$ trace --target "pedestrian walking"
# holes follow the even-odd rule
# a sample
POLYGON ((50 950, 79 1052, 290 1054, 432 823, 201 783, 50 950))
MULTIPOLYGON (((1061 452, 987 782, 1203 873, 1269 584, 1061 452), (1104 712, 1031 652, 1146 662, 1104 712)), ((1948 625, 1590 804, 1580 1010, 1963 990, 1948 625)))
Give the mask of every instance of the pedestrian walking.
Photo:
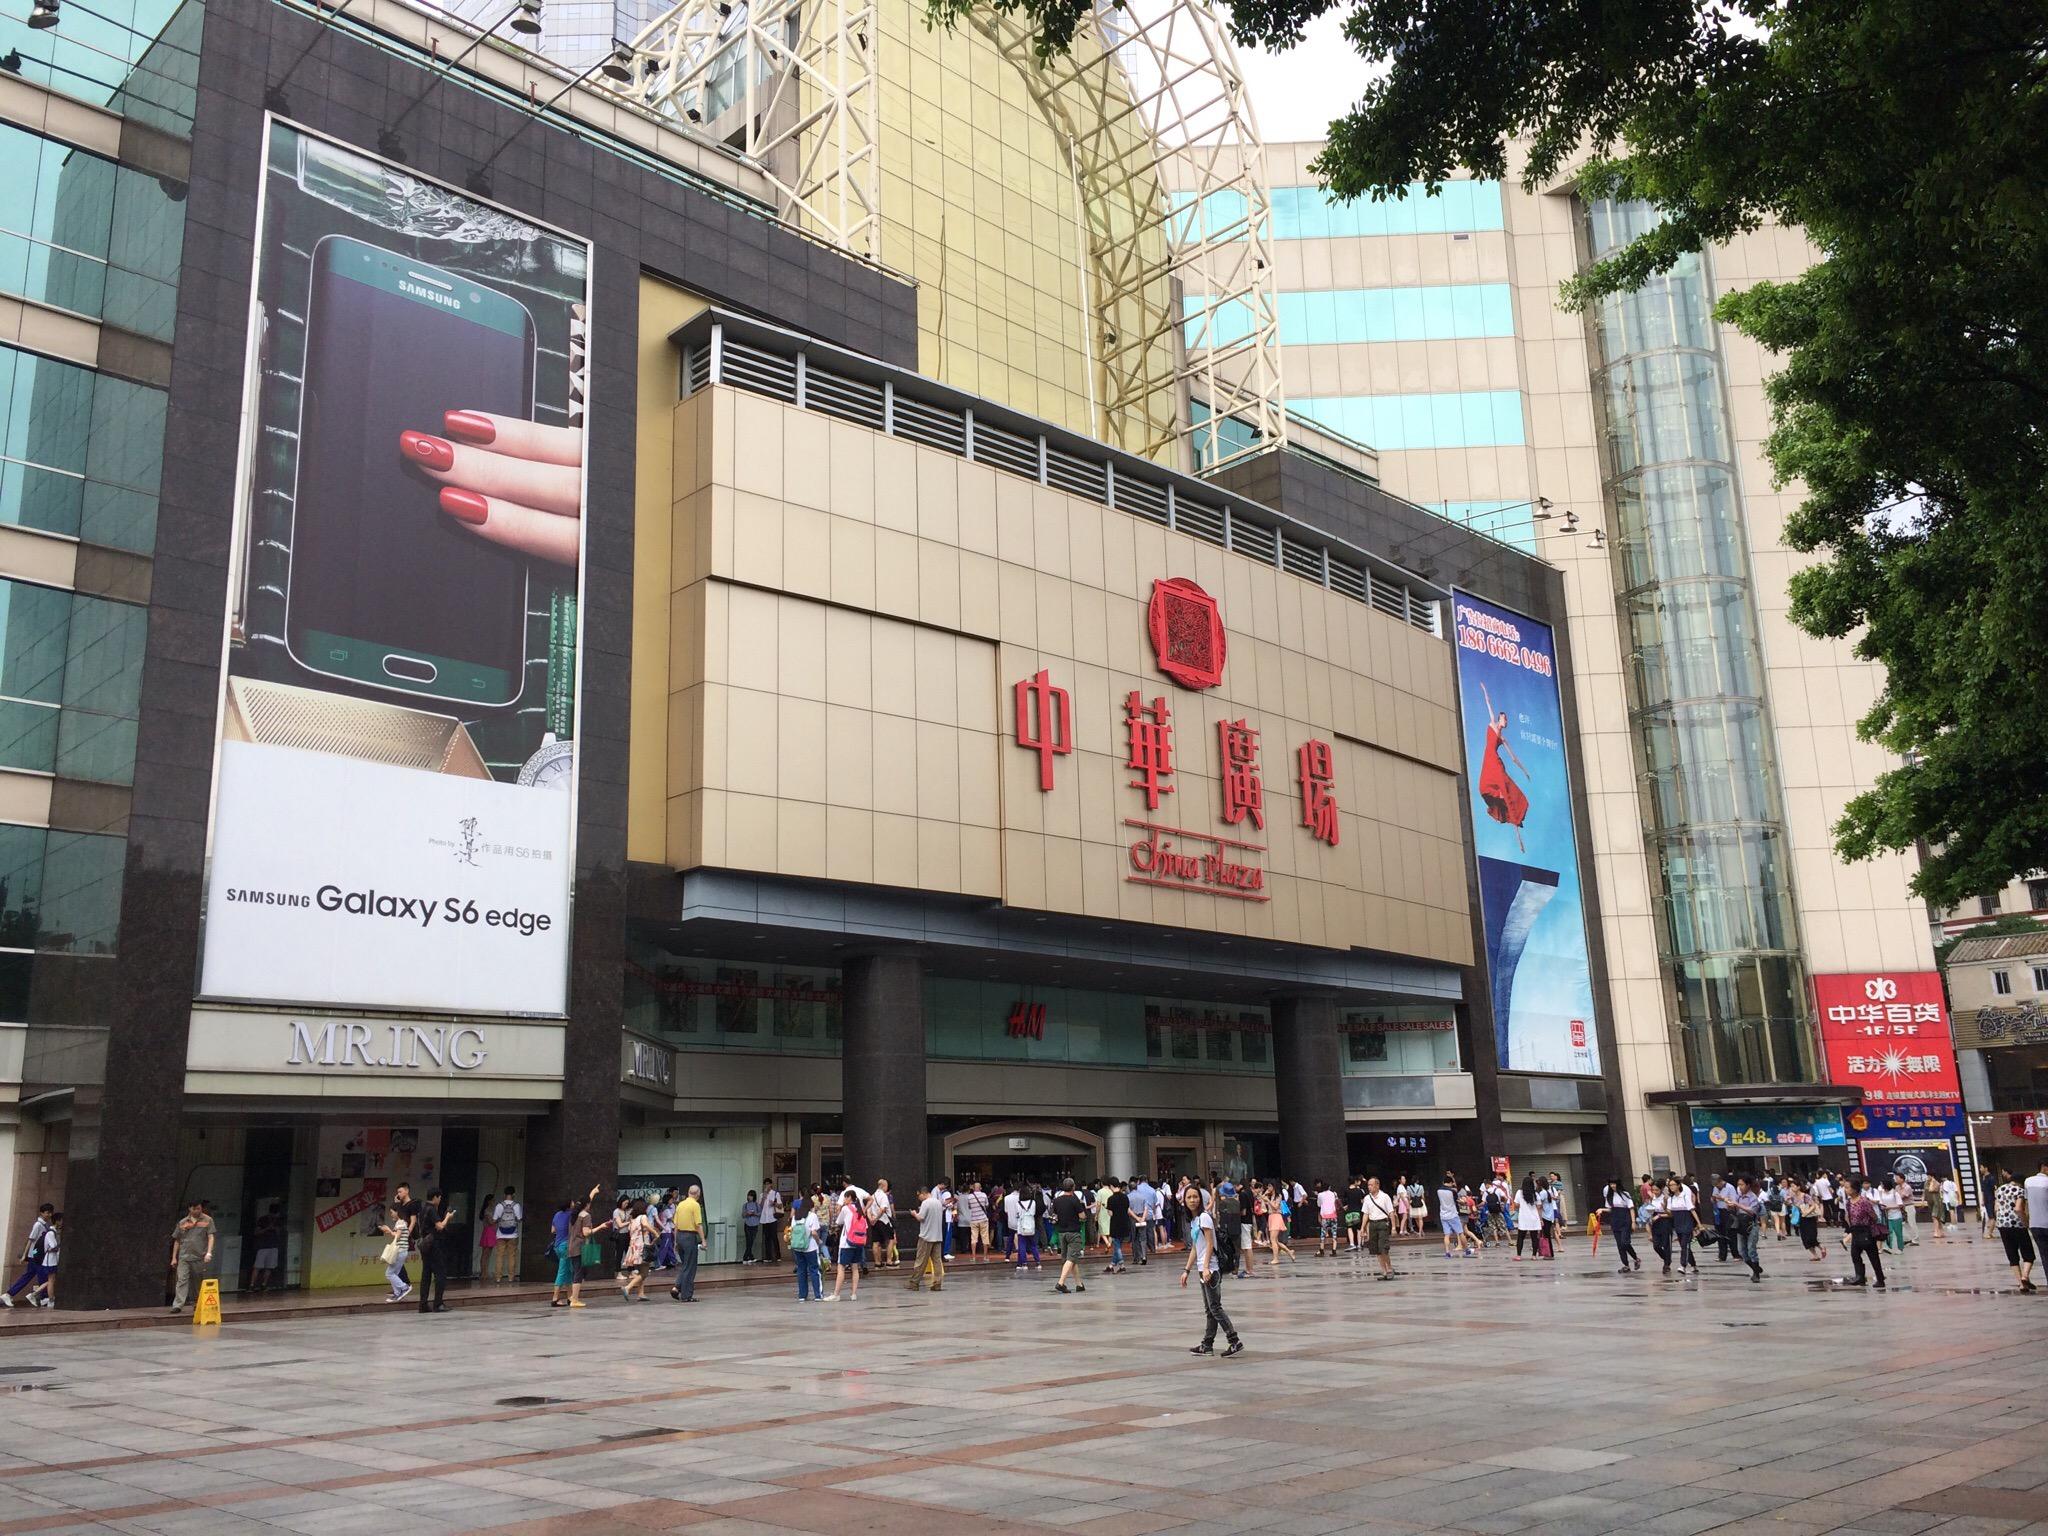
POLYGON ((414 1293, 405 1273, 411 1249, 412 1212, 409 1186, 401 1183, 394 1192, 394 1198, 385 1208, 379 1229, 388 1240, 380 1256, 384 1264, 389 1293, 386 1298, 387 1304, 403 1302, 414 1293))
POLYGON ((1466 1228, 1458 1203, 1458 1185, 1454 1174, 1446 1170, 1443 1181, 1436 1192, 1439 1224, 1443 1239, 1444 1257, 1450 1257, 1456 1254, 1471 1256, 1477 1252, 1477 1239, 1466 1228))
POLYGON ((1821 1231, 1823 1216, 1821 1205, 1810 1184, 1795 1184, 1791 1199, 1792 1213, 1796 1218, 1797 1233, 1810 1262, 1822 1262, 1824 1255, 1821 1246, 1821 1231))
POLYGON ((916 1220, 919 1227, 914 1269, 906 1287, 914 1292, 919 1291, 928 1272, 932 1275, 930 1289, 935 1293, 941 1289, 945 1278, 946 1205, 941 1192, 935 1189, 920 1188, 917 1192, 916 1220))
POLYGON ((1387 1281, 1394 1278, 1391 1254, 1396 1208, 1396 1201, 1383 1190, 1377 1177, 1369 1177, 1361 1201, 1361 1211, 1365 1228, 1365 1248, 1377 1261, 1380 1272, 1374 1277, 1376 1281, 1387 1281))
POLYGON ((202 1200, 195 1198, 188 1202, 187 1215, 177 1223, 173 1231, 170 1262, 174 1272, 174 1291, 170 1312, 182 1313, 198 1290, 206 1269, 213 1261, 217 1233, 215 1225, 202 1200))
POLYGON ((1341 1201, 1338 1192, 1319 1179, 1314 1182, 1313 1198, 1315 1202, 1317 1221, 1317 1256, 1336 1257, 1340 1224, 1341 1201))
POLYGON ((618 1274, 620 1299, 627 1302, 647 1302, 645 1288, 659 1236, 657 1224, 649 1214, 646 1200, 637 1198, 628 1203, 628 1220, 625 1247, 618 1274))
MULTIPOLYGON (((1677 1253, 1681 1275, 1689 1272, 1697 1279, 1698 1267, 1694 1249, 1694 1237, 1698 1229, 1697 1205, 1698 1197, 1692 1188, 1674 1175, 1666 1181, 1665 1206, 1670 1218, 1670 1243, 1677 1253)), ((1665 1273, 1669 1275, 1670 1265, 1667 1258, 1665 1273)))
POLYGON ((583 1308, 587 1304, 580 1298, 586 1272, 586 1255, 595 1250, 594 1233, 591 1218, 591 1206, 597 1199, 601 1186, 595 1185, 581 1201, 567 1201, 562 1225, 554 1286, 550 1301, 551 1308, 583 1308))
POLYGON ((792 1217, 789 1229, 789 1250, 794 1261, 799 1302, 823 1300, 820 1261, 820 1221, 813 1202, 799 1197, 792 1208, 792 1217))
POLYGON ((2026 1178, 2022 1185, 2028 1229, 2038 1258, 2041 1253, 2048 1252, 2048 1156, 2040 1160, 2036 1172, 2026 1178))
POLYGON ((1243 1352, 1242 1341, 1224 1308, 1221 1294, 1222 1262, 1215 1223, 1200 1189, 1190 1184, 1183 1196, 1189 1231, 1188 1255, 1179 1283, 1184 1290, 1192 1272, 1200 1288, 1206 1322, 1202 1339, 1190 1352, 1201 1356, 1215 1353, 1215 1338, 1220 1329, 1226 1340, 1223 1359, 1243 1352))
POLYGON ((1069 1277, 1072 1281, 1072 1292, 1085 1292, 1085 1284, 1080 1277, 1080 1267, 1085 1249, 1086 1204, 1076 1192, 1075 1181, 1070 1177, 1063 1180, 1061 1191, 1052 1200, 1052 1219, 1061 1265, 1054 1289, 1061 1294, 1069 1293, 1069 1277))
POLYGON ((677 1205, 674 1222, 676 1249, 676 1280, 669 1293, 673 1301, 690 1303, 695 1301, 694 1290, 706 1228, 702 1204, 702 1186, 691 1184, 677 1205))
POLYGON ((446 1312, 445 1296, 450 1257, 447 1230, 455 1214, 443 1191, 430 1190, 426 1203, 415 1211, 412 1227, 412 1245, 421 1258, 418 1311, 423 1314, 446 1312))
POLYGON ((1290 1214, 1290 1202, 1277 1185, 1268 1182, 1262 1193, 1272 1271, 1276 1277, 1279 1271, 1280 1254, 1284 1250, 1290 1260, 1296 1257, 1293 1247, 1286 1241, 1290 1214))
POLYGON ((1125 1254, 1134 1242, 1135 1227, 1131 1205, 1131 1197, 1122 1180, 1113 1185, 1107 1201, 1111 1260, 1107 1272, 1118 1274, 1126 1272, 1125 1254))
POLYGON ((1015 1273, 1023 1273, 1028 1258, 1031 1268, 1037 1272, 1042 1266, 1038 1236, 1040 1219, 1043 1214, 1039 1189, 1028 1181, 1013 1194, 1012 1225, 1016 1234, 1015 1273))
POLYGON ((1647 1194, 1639 1207, 1641 1218, 1647 1223, 1653 1250, 1660 1260, 1664 1277, 1671 1274, 1673 1256, 1672 1247, 1673 1219, 1670 1211, 1668 1187, 1646 1182, 1647 1194))
POLYGON ((1729 1213, 1729 1221, 1739 1257, 1750 1269, 1752 1283, 1760 1283, 1763 1273, 1758 1254, 1758 1241, 1764 1218, 1764 1206, 1761 1194, 1754 1182, 1746 1175, 1737 1178, 1735 1202, 1729 1213))
POLYGON ((1636 1202, 1623 1182, 1617 1177, 1607 1185, 1603 1192, 1603 1228, 1614 1242, 1619 1263, 1619 1273, 1640 1272, 1642 1267, 1634 1246, 1636 1202))
POLYGON ((1869 1194, 1878 1206, 1884 1222, 1883 1239, 1886 1246, 1902 1254, 1906 1245, 1905 1212, 1910 1190, 1901 1176, 1893 1173, 1884 1177, 1869 1194))
POLYGON ((43 1228, 34 1279, 25 1293, 30 1305, 52 1308, 56 1305, 56 1282, 59 1263, 64 1216, 62 1210, 53 1210, 43 1228))
POLYGON ((2037 1257, 2037 1250, 2028 1228, 2029 1214, 2024 1189, 2007 1168, 2000 1166, 1993 1173, 1994 1182, 1989 1202, 1998 1235, 2003 1244, 2007 1262, 2013 1269, 2020 1288, 2024 1293, 2037 1290, 2030 1277, 2037 1257))
MULTIPOLYGON (((1847 1241, 1853 1267, 1853 1277, 1845 1283, 1860 1287, 1869 1284, 1864 1262, 1866 1256, 1875 1274, 1875 1290, 1887 1289, 1880 1253, 1880 1241, 1887 1223, 1881 1208, 1871 1197, 1862 1180, 1845 1176, 1844 1183, 1848 1196, 1845 1217, 1847 1241)), ((2022 1286, 2030 1291, 2033 1287, 2023 1277, 2022 1286)), ((2022 1230, 2019 1234, 2024 1242, 2026 1235, 2022 1230)))
MULTIPOLYGON (((0 1306, 11 1309, 15 1304, 15 1298, 26 1292, 32 1293, 40 1283, 39 1273, 41 1268, 44 1237, 56 1208, 51 1202, 44 1202, 39 1206, 18 1256, 22 1271, 4 1293, 0 1293, 0 1306)), ((30 1305, 38 1304, 31 1299, 30 1305)))
POLYGON ((848 1300, 857 1300, 860 1281, 868 1261, 867 1246, 869 1238, 868 1193, 849 1181, 841 1192, 837 1208, 838 1246, 836 1256, 834 1290, 824 1301, 836 1302, 847 1279, 851 1274, 851 1287, 848 1300))

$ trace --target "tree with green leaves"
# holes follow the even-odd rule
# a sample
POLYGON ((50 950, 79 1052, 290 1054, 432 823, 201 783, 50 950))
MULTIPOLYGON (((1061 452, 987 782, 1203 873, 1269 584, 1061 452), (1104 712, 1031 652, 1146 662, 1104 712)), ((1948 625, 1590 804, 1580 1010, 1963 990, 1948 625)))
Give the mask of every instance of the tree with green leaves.
MULTIPOLYGON (((1636 286, 1687 253, 1774 222, 1804 229, 1819 258, 1800 278, 1723 295, 1716 316, 1778 354, 1769 455, 1777 475, 1805 491, 1785 537, 1816 559, 1792 578, 1793 618, 1812 635, 1844 639, 1885 669, 1885 687, 1859 729, 1903 760, 1848 804, 1835 835, 1845 858, 1925 845, 1917 891, 1946 906, 2048 863, 2048 0, 1608 0, 1230 0, 1231 27, 1239 42, 1284 48, 1300 41, 1305 24, 1334 8, 1360 61, 1358 105, 1335 123, 1313 169, 1339 197, 1385 199, 1463 171, 1549 189, 1573 177, 1583 197, 1646 201, 1663 215, 1655 227, 1567 284, 1562 301, 1575 307, 1636 286)), ((1089 0, 993 0, 1031 24, 1043 54, 1067 49, 1089 0)), ((936 19, 958 20, 971 0, 927 0, 936 19)))

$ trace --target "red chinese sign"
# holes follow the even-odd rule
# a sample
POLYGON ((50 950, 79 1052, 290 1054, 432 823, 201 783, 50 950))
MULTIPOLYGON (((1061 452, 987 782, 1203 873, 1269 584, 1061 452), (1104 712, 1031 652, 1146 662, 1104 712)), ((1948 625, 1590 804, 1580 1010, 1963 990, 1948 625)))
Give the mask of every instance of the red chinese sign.
POLYGON ((1019 746, 1039 754, 1039 787, 1043 793, 1054 789, 1054 757, 1070 755, 1074 749, 1071 695, 1066 689, 1051 684, 1048 671, 1042 668, 1035 676, 1014 685, 1016 737, 1019 746))
POLYGON ((1134 690, 1126 699, 1127 768, 1140 776, 1130 781, 1129 787, 1143 789, 1148 810, 1157 810, 1162 795, 1174 793, 1174 786, 1167 782, 1173 774, 1173 733, 1170 707, 1162 696, 1147 702, 1134 690))
POLYGON ((1148 633, 1158 667, 1182 687, 1197 691, 1217 686, 1222 679, 1226 652, 1226 637, 1217 601, 1193 581, 1178 577, 1155 580, 1147 614, 1148 633))
POLYGON ((365 1181, 362 1188, 326 1210, 316 1213, 316 1229, 324 1233, 359 1215, 384 1198, 384 1181, 379 1178, 365 1181))
POLYGON ((1249 817, 1257 829, 1264 830, 1263 786, 1258 759, 1259 732, 1249 728, 1245 719, 1218 721, 1221 757, 1222 813, 1225 824, 1238 825, 1249 817))
POLYGON ((1960 1083, 1941 979, 1935 971, 1910 973, 1865 973, 1818 976, 1812 978, 1830 1080, 1863 1088, 1866 1102, 1880 1104, 1961 1099, 1960 1083))
POLYGON ((1339 846, 1338 804, 1335 798, 1333 754, 1330 743, 1312 737, 1297 749, 1297 774, 1301 795, 1301 824, 1310 830, 1312 837, 1332 847, 1339 846))
POLYGON ((1008 1017, 1006 1031, 1008 1037, 1043 1040, 1047 1009, 1043 1002, 1033 1003, 1020 1000, 1013 1007, 1008 1017))

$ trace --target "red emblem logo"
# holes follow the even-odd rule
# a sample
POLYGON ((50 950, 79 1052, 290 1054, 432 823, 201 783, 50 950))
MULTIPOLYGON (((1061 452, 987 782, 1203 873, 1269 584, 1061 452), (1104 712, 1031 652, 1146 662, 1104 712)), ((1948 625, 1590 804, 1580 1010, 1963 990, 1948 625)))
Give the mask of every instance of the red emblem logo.
POLYGON ((1199 691, 1219 685, 1225 664, 1226 636, 1216 600, 1192 581, 1182 578, 1156 579, 1148 608, 1148 633, 1159 668, 1182 687, 1199 691))

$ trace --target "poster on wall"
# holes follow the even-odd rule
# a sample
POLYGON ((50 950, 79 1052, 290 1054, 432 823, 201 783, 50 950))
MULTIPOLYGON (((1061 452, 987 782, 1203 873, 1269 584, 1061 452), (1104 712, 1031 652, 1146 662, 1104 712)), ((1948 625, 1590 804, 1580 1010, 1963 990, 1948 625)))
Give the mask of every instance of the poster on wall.
POLYGON ((1593 1075, 1600 1071, 1589 962, 1553 635, 1549 626, 1462 592, 1454 592, 1455 640, 1465 769, 1471 810, 1498 1066, 1506 1070, 1593 1075))
POLYGON ((208 999, 546 1016, 564 1013, 572 879, 586 404, 589 246, 275 118, 267 121, 205 911, 202 992, 208 999))
POLYGON ((360 1286, 379 1282, 385 1273, 380 1254, 388 1239, 383 1231, 398 1184, 410 1184, 413 1199, 423 1199, 433 1186, 438 1160, 440 1131, 434 1127, 399 1127, 323 1124, 319 1132, 308 1285, 313 1288, 360 1286))

